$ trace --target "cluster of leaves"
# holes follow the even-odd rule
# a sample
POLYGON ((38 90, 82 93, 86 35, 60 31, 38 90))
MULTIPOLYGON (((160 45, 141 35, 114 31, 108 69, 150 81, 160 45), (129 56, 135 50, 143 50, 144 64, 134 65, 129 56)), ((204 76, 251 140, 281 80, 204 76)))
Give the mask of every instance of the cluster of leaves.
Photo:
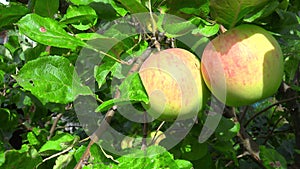
MULTIPOLYGON (((69 131, 68 126, 78 122, 74 107, 76 99, 80 96, 91 97, 99 102, 100 106, 90 106, 100 113, 110 109, 113 105, 132 104, 139 108, 141 102, 147 103, 148 99, 137 73, 127 74, 131 67, 130 63, 145 53, 159 41, 161 49, 170 45, 167 41, 174 39, 176 47, 184 48, 200 56, 203 49, 208 41, 218 35, 220 29, 229 29, 243 23, 257 24, 272 32, 281 44, 285 60, 284 84, 298 97, 300 90, 299 86, 300 36, 300 3, 296 0, 192 0, 182 1, 170 0, 166 1, 162 0, 44 0, 12 1, 7 5, 0 5, 0 122, 0 168, 74 168, 87 148, 86 135, 81 126, 75 131, 69 131), (121 91, 120 98, 113 97, 117 90, 121 91), (188 37, 189 44, 181 43, 188 37), (141 12, 141 15, 130 16, 141 12)), ((133 155, 146 153, 140 150, 125 156, 105 153, 100 144, 95 144, 90 147, 90 157, 83 168, 218 168, 283 168, 295 164, 299 155, 300 139, 295 136, 298 131, 295 122, 299 121, 293 113, 299 113, 300 109, 286 101, 276 104, 277 100, 297 101, 297 99, 291 99, 285 88, 278 92, 276 96, 250 106, 230 109, 238 114, 238 122, 232 117, 223 117, 213 135, 205 143, 199 143, 198 138, 206 117, 205 113, 198 120, 186 137, 178 145, 167 151, 161 146, 149 146, 146 151, 152 154, 164 151, 164 153, 138 158, 133 155), (247 147, 239 136, 242 128, 259 146, 261 161, 253 160, 247 147), (295 108, 298 112, 292 112, 295 108)), ((134 123, 117 113, 111 122, 112 127, 122 133, 139 138, 143 137, 143 129, 139 123, 134 123)), ((161 122, 154 120, 148 128, 148 133, 156 131, 161 122)), ((129 148, 134 146, 121 140, 122 148, 129 148)), ((171 124, 166 123, 160 130, 165 131, 171 124)), ((133 144, 140 145, 138 138, 133 144)))

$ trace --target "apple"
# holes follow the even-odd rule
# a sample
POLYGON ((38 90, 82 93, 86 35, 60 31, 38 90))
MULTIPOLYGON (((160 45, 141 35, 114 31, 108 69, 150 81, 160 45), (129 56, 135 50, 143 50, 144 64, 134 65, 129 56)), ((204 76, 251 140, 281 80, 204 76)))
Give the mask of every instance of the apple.
POLYGON ((214 96, 227 105, 236 107, 251 104, 263 99, 271 96, 276 93, 282 81, 283 73, 283 58, 281 49, 275 38, 264 29, 256 25, 244 24, 231 29, 212 40, 204 49, 201 60, 201 70, 204 81, 214 96))
POLYGON ((186 50, 178 48, 172 48, 160 51, 151 54, 140 67, 139 74, 142 82, 149 98, 149 104, 143 104, 144 107, 151 116, 159 120, 168 121, 173 121, 177 119, 181 120, 196 117, 207 101, 207 94, 208 90, 201 76, 200 63, 199 59, 192 53, 186 50))

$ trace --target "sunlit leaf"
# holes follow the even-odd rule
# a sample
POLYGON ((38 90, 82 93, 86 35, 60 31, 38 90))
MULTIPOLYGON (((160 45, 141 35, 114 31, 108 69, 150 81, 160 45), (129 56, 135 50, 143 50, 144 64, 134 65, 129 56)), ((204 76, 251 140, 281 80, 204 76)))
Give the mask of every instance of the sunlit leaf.
POLYGON ((39 43, 46 45, 58 47, 63 48, 76 49, 76 47, 81 46, 86 46, 86 44, 82 41, 68 34, 57 21, 49 18, 44 18, 35 14, 29 14, 21 18, 17 24, 21 33, 27 36, 31 39, 39 43))
POLYGON ((44 104, 48 102, 61 103, 65 104, 73 101, 79 94, 87 95, 91 94, 90 89, 80 83, 80 79, 74 71, 74 66, 71 65, 68 59, 58 56, 49 56, 47 57, 43 57, 30 61, 23 66, 15 78, 20 86, 22 86, 25 90, 29 90, 34 95, 41 100, 44 104))

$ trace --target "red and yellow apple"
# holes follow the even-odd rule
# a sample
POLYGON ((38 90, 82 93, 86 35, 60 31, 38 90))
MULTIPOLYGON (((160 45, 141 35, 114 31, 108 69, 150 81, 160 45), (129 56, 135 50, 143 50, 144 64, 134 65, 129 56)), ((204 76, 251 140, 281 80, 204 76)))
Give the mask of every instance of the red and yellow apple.
POLYGON ((201 60, 201 70, 203 78, 207 86, 213 94, 222 102, 229 106, 241 106, 251 104, 268 97, 276 93, 282 81, 283 73, 283 58, 281 49, 275 38, 264 29, 255 25, 244 24, 231 29, 212 40, 205 48, 201 60))
POLYGON ((139 73, 142 82, 149 98, 149 104, 145 104, 143 105, 147 111, 151 116, 160 120, 171 121, 178 119, 188 119, 197 116, 207 100, 206 91, 206 87, 202 79, 200 69, 200 61, 195 55, 186 50, 177 48, 172 48, 153 53, 147 58, 140 68, 139 73))

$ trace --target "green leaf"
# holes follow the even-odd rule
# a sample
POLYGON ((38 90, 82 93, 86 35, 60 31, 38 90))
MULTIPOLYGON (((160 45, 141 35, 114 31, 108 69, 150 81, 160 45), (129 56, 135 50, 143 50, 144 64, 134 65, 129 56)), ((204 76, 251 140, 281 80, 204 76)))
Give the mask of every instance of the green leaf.
POLYGON ((176 161, 175 159, 175 162, 178 166, 180 169, 192 169, 193 168, 193 164, 191 162, 184 160, 177 159, 176 161))
POLYGON ((37 14, 44 17, 48 17, 53 18, 56 13, 58 12, 59 4, 59 0, 37 0, 35 1, 34 12, 37 14))
POLYGON ((189 21, 187 21, 181 18, 171 15, 159 15, 157 24, 159 32, 164 32, 167 37, 171 37, 171 38, 175 37, 182 36, 192 31, 192 30, 196 28, 196 27, 193 23, 192 25, 193 20, 189 21))
POLYGON ((96 66, 94 72, 94 76, 98 84, 99 88, 105 83, 106 83, 106 78, 109 73, 111 73, 111 76, 117 78, 122 79, 120 78, 125 78, 125 76, 121 74, 122 66, 120 63, 111 61, 109 61, 104 63, 99 66, 96 66))
POLYGON ((98 33, 78 33, 80 34, 76 34, 75 37, 80 39, 83 40, 93 40, 101 38, 109 38, 107 37, 106 37, 98 33))
POLYGON ((17 24, 21 33, 25 35, 31 39, 39 43, 46 45, 58 47, 63 48, 68 48, 74 50, 79 46, 86 46, 85 42, 82 41, 68 34, 57 21, 54 20, 49 18, 44 18, 35 14, 29 14, 21 18, 17 24))
POLYGON ((53 167, 53 169, 60 169, 65 168, 63 169, 67 168, 67 167, 73 159, 73 155, 75 152, 76 151, 72 150, 67 153, 68 154, 61 155, 56 159, 55 164, 53 167))
POLYGON ((0 28, 6 26, 10 25, 18 21, 22 16, 26 15, 29 11, 24 5, 20 5, 12 4, 14 5, 6 6, 0 6, 0 28))
POLYGON ((60 22, 67 24, 71 23, 73 27, 74 27, 79 30, 86 30, 90 28, 96 24, 97 22, 97 15, 94 9, 88 6, 81 6, 77 7, 75 6, 69 6, 66 13, 60 22))
POLYGON ((206 37, 210 37, 218 33, 219 29, 220 26, 217 24, 212 24, 201 18, 193 18, 195 19, 191 22, 195 23, 200 22, 196 25, 199 25, 198 28, 193 29, 192 34, 199 34, 206 37))
POLYGON ((181 153, 183 158, 187 160, 192 161, 197 160, 204 157, 208 152, 208 145, 205 143, 199 143, 196 139, 192 138, 188 138, 190 139, 185 139, 182 144, 181 149, 181 153))
POLYGON ((252 13, 251 13, 244 18, 244 21, 248 22, 252 22, 258 19, 266 17, 273 13, 277 7, 278 7, 279 3, 278 1, 273 1, 271 2, 266 5, 259 11, 258 12, 256 11, 252 13))
POLYGON ((2 70, 0 70, 0 87, 2 87, 2 85, 3 85, 5 81, 5 77, 4 77, 6 73, 2 70))
POLYGON ((143 168, 150 169, 154 168, 175 169, 179 169, 179 168, 174 159, 172 155, 162 147, 158 146, 149 146, 145 151, 141 150, 137 150, 132 153, 132 154, 125 155, 117 159, 120 163, 117 168, 129 168, 134 169, 143 168))
POLYGON ((63 57, 57 56, 46 56, 48 57, 43 57, 30 61, 23 66, 20 70, 18 74, 15 78, 20 86, 22 86, 25 90, 29 90, 34 95, 41 100, 42 103, 44 104, 48 102, 60 103, 65 104, 73 101, 79 95, 87 95, 92 94, 91 90, 87 86, 83 86, 80 82, 78 75, 74 71, 74 67, 70 64, 69 60, 63 57))
POLYGON ((149 100, 139 76, 140 75, 136 72, 127 77, 122 83, 119 88, 120 92, 120 98, 114 99, 113 99, 106 101, 99 106, 98 106, 96 110, 97 112, 101 112, 107 110, 113 106, 116 105, 122 105, 132 103, 143 102, 147 104, 149 103, 149 100))
POLYGON ((39 145, 40 144, 39 140, 38 140, 33 132, 29 132, 28 134, 27 132, 27 138, 31 146, 32 145, 39 145))
MULTIPOLYGON (((128 13, 128 11, 116 3, 118 1, 110 0, 97 0, 94 2, 100 2, 106 5, 108 5, 112 7, 117 13, 118 14, 123 17, 124 16, 128 13)), ((101 13, 100 11, 100 14, 107 14, 105 13, 101 13)), ((107 9, 102 10, 104 11, 107 9)))
POLYGON ((267 148, 264 146, 260 146, 260 155, 259 153, 261 160, 262 158, 263 164, 267 169, 275 169, 273 168, 280 169, 286 169, 287 167, 287 163, 284 157, 279 153, 276 150, 267 148))
POLYGON ((143 5, 141 3, 139 0, 118 0, 131 14, 138 13, 145 13, 149 12, 147 8, 143 5))
POLYGON ((53 137, 48 141, 40 148, 39 153, 45 152, 48 151, 61 151, 73 144, 73 142, 77 140, 78 138, 70 134, 66 133, 61 133, 59 134, 58 134, 53 137))
POLYGON ((197 16, 201 16, 201 18, 207 18, 208 15, 210 10, 209 7, 209 0, 187 0, 183 1, 173 0, 168 0, 170 1, 165 1, 165 5, 163 6, 167 9, 167 13, 170 14, 175 15, 179 17, 187 19, 190 18, 190 15, 197 16))
POLYGON ((8 109, 4 108, 0 108, 0 122, 1 126, 0 124, 0 129, 5 130, 13 130, 13 129, 18 123, 18 118, 17 114, 12 112, 8 109))
POLYGON ((25 144, 24 144, 20 150, 10 150, 5 152, 5 161, 1 168, 8 169, 18 168, 27 169, 32 169, 36 167, 41 161, 42 163, 42 159, 41 157, 35 149, 25 144))
POLYGON ((222 117, 220 122, 219 123, 219 124, 215 131, 215 134, 218 140, 225 141, 229 140, 236 136, 239 131, 240 127, 239 123, 234 123, 232 120, 222 117))
POLYGON ((224 25, 225 27, 229 29, 234 27, 241 19, 251 12, 263 6, 268 0, 238 0, 240 1, 234 0, 211 0, 210 3, 211 14, 214 19, 219 23, 224 25))
POLYGON ((96 0, 70 0, 73 4, 78 5, 87 5, 95 1, 98 1, 96 0))

